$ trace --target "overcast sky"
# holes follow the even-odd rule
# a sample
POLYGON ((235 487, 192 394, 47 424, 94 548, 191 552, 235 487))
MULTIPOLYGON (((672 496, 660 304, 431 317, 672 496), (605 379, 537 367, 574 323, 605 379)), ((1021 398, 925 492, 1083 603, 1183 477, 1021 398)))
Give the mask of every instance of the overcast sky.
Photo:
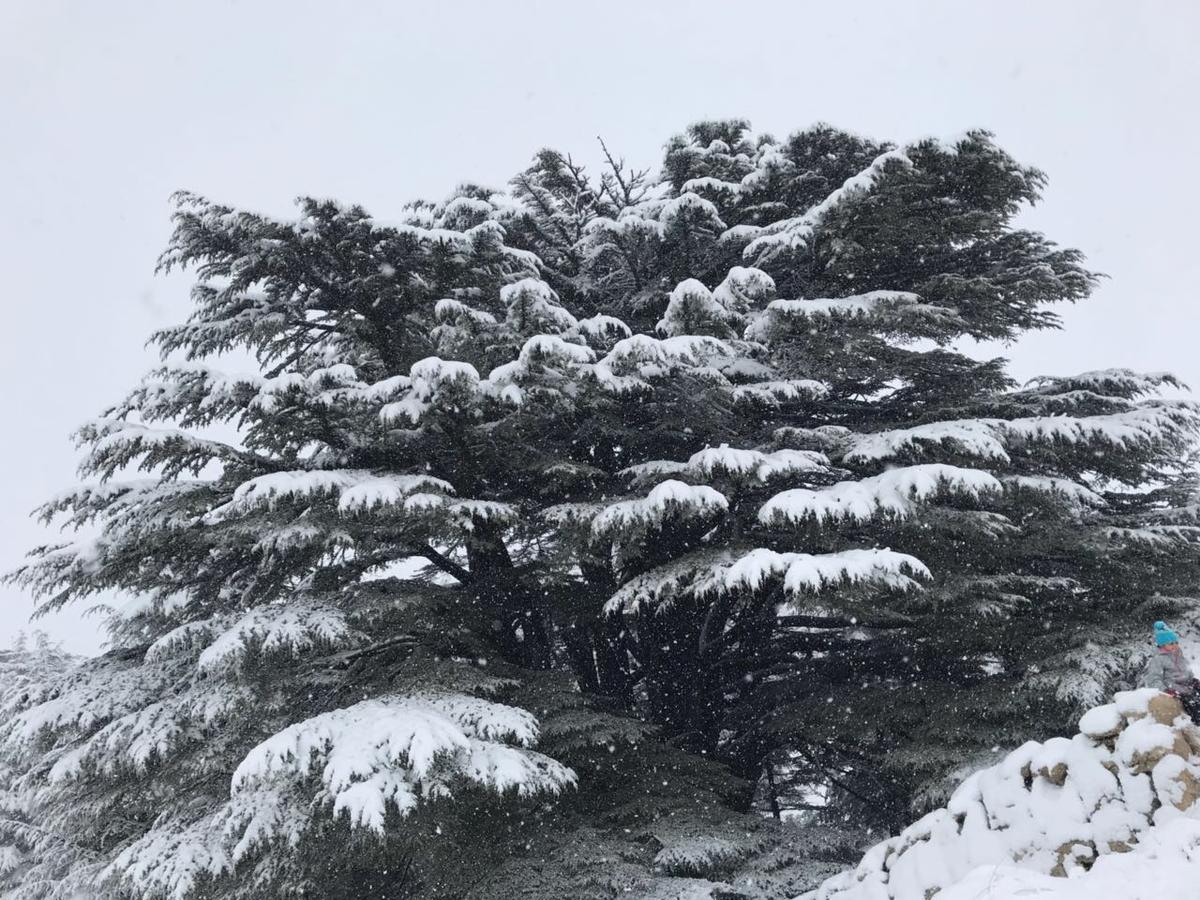
MULTIPOLYGON (((296 195, 336 196, 391 218, 412 197, 440 197, 464 179, 500 186, 543 145, 594 158, 596 134, 637 164, 656 165, 665 139, 694 119, 737 115, 778 136, 820 120, 896 142, 985 126, 1016 158, 1047 170, 1051 180, 1043 204, 1025 219, 1061 243, 1078 247, 1110 278, 1087 304, 1065 312, 1066 329, 1005 348, 1019 377, 1114 366, 1172 370, 1200 387, 1195 289, 1200 273, 1196 240, 1200 2, 1172 2, 890 2, 543 2, 171 2, 0 0, 0 277, 5 312, 0 330, 0 569, 16 566, 26 549, 50 536, 27 517, 34 505, 73 482, 76 455, 68 434, 125 391, 153 360, 142 345, 150 330, 186 316, 187 279, 156 279, 152 266, 168 235, 168 195, 184 187, 231 204, 286 216, 296 195)), ((99 623, 74 612, 40 622, 75 651, 90 652, 100 644, 99 623)), ((26 624, 33 604, 14 588, 0 588, 0 647, 26 624)))

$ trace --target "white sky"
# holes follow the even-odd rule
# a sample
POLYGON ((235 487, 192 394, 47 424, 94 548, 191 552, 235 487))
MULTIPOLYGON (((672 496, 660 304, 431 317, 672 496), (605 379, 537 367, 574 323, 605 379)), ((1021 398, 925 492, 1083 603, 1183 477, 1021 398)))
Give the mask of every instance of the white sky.
MULTIPOLYGON (((1065 331, 1035 336, 1008 350, 1019 377, 1114 366, 1173 371, 1200 386, 1194 287, 1200 280, 1196 240, 1200 3, 1111 0, 1083 2, 723 2, 446 2, 372 3, 242 2, 104 3, 0 0, 0 274, 4 312, 0 330, 0 569, 10 570, 29 547, 51 536, 28 518, 29 509, 72 482, 76 457, 69 432, 123 393, 154 360, 141 347, 151 329, 185 316, 187 280, 154 278, 152 266, 168 235, 168 195, 183 187, 235 205, 287 216, 296 194, 334 196, 392 218, 408 198, 443 196, 460 180, 500 185, 546 144, 592 160, 598 134, 633 163, 656 166, 664 140, 695 119, 738 115, 779 136, 819 120, 895 141, 986 126, 1015 157, 1045 169, 1051 178, 1043 205, 1026 219, 1061 243, 1084 249, 1092 266, 1111 276, 1091 301, 1065 313, 1065 331)), ((98 622, 72 613, 41 621, 72 650, 92 651, 100 644, 98 622)), ((0 588, 0 646, 25 625, 32 603, 12 588, 0 588)))

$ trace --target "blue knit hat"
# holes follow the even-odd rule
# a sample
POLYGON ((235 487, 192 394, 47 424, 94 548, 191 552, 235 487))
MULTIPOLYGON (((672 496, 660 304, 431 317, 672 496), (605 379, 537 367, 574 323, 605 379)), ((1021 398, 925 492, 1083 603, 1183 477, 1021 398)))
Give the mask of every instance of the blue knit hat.
POLYGON ((1163 646, 1172 643, 1178 643, 1178 635, 1172 630, 1162 621, 1156 621, 1154 624, 1155 642, 1157 646, 1163 646))

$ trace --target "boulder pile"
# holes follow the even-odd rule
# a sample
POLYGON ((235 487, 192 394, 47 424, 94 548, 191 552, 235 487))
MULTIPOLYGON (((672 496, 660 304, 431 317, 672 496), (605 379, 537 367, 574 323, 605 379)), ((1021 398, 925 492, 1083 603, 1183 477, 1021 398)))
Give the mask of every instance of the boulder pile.
POLYGON ((1200 818, 1200 734, 1177 698, 1149 689, 1118 693, 1112 703, 1092 709, 1081 718, 1077 736, 1024 744, 994 766, 972 774, 957 788, 946 807, 930 813, 900 833, 870 849, 856 868, 833 877, 800 900, 931 900, 981 866, 1014 865, 1046 875, 1061 876, 1088 869, 1102 856, 1132 851, 1144 830, 1180 818, 1200 818))

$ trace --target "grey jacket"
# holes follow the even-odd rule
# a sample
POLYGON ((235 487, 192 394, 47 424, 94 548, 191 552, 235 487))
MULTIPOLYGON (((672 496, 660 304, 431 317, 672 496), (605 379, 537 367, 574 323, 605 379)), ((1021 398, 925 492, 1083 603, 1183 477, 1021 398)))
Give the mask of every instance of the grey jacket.
POLYGON ((1195 685, 1195 678, 1186 659, 1181 651, 1172 653, 1157 651, 1150 659, 1147 665, 1144 679, 1146 686, 1157 688, 1164 691, 1172 690, 1184 693, 1190 693, 1195 685))

